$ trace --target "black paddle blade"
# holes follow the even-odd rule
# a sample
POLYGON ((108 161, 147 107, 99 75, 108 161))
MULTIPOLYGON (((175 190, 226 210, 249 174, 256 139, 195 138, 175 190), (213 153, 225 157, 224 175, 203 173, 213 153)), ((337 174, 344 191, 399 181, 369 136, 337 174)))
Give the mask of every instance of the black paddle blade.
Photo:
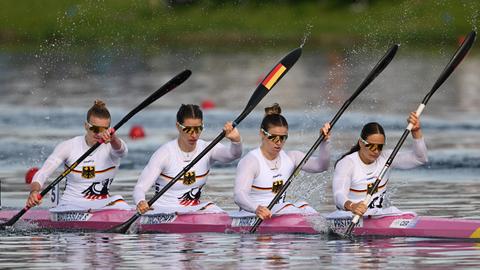
POLYGON ((156 91, 147 98, 140 104, 126 115, 122 120, 117 123, 114 127, 115 131, 119 128, 137 113, 155 101, 159 98, 166 94, 180 85, 188 79, 192 73, 189 69, 183 71, 174 77, 166 83, 156 91))
POLYGON ((133 223, 141 216, 139 213, 137 213, 134 215, 129 219, 123 223, 116 226, 105 231, 107 233, 120 233, 125 234, 133 223))
POLYGON ((352 100, 356 98, 375 78, 386 68, 393 59, 396 54, 399 47, 399 45, 397 44, 393 44, 386 53, 379 61, 370 72, 351 97, 350 100, 352 100))
POLYGON ((293 66, 297 61, 301 55, 302 51, 302 48, 297 48, 289 53, 271 70, 257 87, 248 102, 243 112, 233 122, 234 126, 238 125, 256 106, 263 98, 283 77, 293 66))
POLYGON ((430 98, 435 92, 444 82, 451 74, 461 62, 471 48, 476 38, 476 31, 471 31, 466 37, 449 62, 433 86, 430 92, 427 94, 422 102, 422 104, 426 105, 430 98))

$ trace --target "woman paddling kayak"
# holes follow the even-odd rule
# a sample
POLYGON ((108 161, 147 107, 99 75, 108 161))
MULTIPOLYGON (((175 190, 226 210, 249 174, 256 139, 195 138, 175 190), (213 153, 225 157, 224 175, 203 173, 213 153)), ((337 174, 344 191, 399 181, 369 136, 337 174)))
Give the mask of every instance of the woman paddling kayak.
MULTIPOLYGON (((338 210, 330 215, 333 217, 342 216, 361 215, 380 215, 401 214, 402 212, 394 206, 390 206, 385 196, 386 186, 389 179, 389 171, 382 180, 377 191, 373 196, 371 202, 368 206, 363 203, 369 187, 373 184, 382 169, 392 150, 386 151, 382 151, 385 144, 385 133, 383 127, 375 122, 364 125, 360 137, 355 145, 336 162, 333 179, 333 191, 335 204, 338 210)), ((420 119, 416 116, 415 112, 411 112, 407 121, 413 125, 411 132, 413 139, 413 143, 411 151, 407 151, 399 152, 392 164, 391 168, 410 169, 427 163, 427 150, 421 130, 420 119)))
MULTIPOLYGON (((292 151, 284 152, 283 147, 288 137, 288 124, 285 118, 281 114, 281 108, 276 102, 273 106, 265 108, 265 116, 261 124, 260 132, 261 142, 260 147, 249 152, 238 164, 235 184, 234 197, 235 203, 241 208, 240 213, 235 214, 241 216, 250 213, 255 213, 260 219, 269 219, 274 214, 297 213, 316 213, 316 211, 305 202, 290 203, 286 202, 279 203, 273 207, 272 212, 266 207, 272 200, 277 192, 281 189, 283 183, 290 175, 303 158, 305 154, 299 151, 292 151)), ((329 142, 325 141, 320 144, 318 157, 313 157, 303 166, 302 170, 312 173, 318 173, 327 170, 330 159, 329 142)), ((328 138, 328 131, 331 126, 327 123, 322 127, 321 132, 328 138)))
POLYGON ((34 175, 31 186, 31 191, 27 201, 27 206, 32 207, 41 203, 38 199, 39 192, 48 178, 62 163, 69 167, 74 162, 93 145, 98 142, 105 142, 91 155, 84 160, 66 176, 66 187, 58 206, 50 210, 53 211, 64 211, 98 209, 123 209, 127 210, 131 209, 120 195, 110 196, 109 192, 109 188, 112 183, 117 172, 120 161, 128 152, 125 142, 116 136, 113 128, 110 128, 111 120, 110 114, 104 102, 100 100, 95 100, 94 105, 88 110, 86 121, 83 125, 87 134, 78 136, 63 142, 56 146, 53 152, 47 159, 39 171, 34 175))
MULTIPOLYGON (((200 135, 203 130, 203 114, 198 105, 182 104, 177 113, 177 120, 176 127, 178 131, 178 138, 163 145, 153 154, 149 162, 142 172, 135 187, 133 196, 137 207, 137 211, 143 214, 151 209, 145 199, 145 194, 155 183, 155 190, 159 191, 185 167, 204 149, 208 146, 209 142, 199 139, 200 135)), ((224 212, 221 208, 210 202, 201 202, 202 189, 206 183, 211 166, 215 162, 227 163, 238 159, 242 153, 241 137, 237 129, 233 127, 231 122, 227 122, 224 127, 225 135, 231 142, 229 147, 218 144, 209 152, 188 172, 154 203, 152 213, 194 212, 198 211, 209 212, 224 212)))

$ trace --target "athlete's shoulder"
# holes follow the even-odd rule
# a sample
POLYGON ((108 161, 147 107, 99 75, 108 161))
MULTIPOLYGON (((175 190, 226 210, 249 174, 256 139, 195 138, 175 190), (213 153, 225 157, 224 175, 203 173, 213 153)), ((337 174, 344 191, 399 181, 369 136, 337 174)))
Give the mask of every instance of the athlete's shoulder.
POLYGON ((350 154, 349 154, 344 157, 337 163, 337 167, 340 166, 354 166, 355 164, 359 164, 361 161, 359 157, 358 152, 354 152, 350 154))

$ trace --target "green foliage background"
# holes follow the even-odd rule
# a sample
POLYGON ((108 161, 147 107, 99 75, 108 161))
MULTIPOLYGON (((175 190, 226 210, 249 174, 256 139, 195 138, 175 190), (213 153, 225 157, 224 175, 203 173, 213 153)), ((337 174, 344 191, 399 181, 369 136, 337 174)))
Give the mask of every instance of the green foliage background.
POLYGON ((298 0, 231 1, 209 0, 186 0, 180 1, 168 0, 90 0, 84 1, 62 0, 41 0, 37 1, 1 0, 0 5, 0 46, 4 48, 12 48, 16 49, 48 44, 61 44, 80 48, 106 46, 160 50, 166 47, 195 47, 232 50, 240 48, 259 49, 270 47, 289 47, 300 44, 304 36, 308 35, 308 46, 312 47, 351 46, 359 44, 371 44, 375 46, 394 41, 399 41, 421 47, 447 40, 456 39, 476 28, 480 2, 459 0, 453 1, 433 1, 411 0, 398 1, 298 0))

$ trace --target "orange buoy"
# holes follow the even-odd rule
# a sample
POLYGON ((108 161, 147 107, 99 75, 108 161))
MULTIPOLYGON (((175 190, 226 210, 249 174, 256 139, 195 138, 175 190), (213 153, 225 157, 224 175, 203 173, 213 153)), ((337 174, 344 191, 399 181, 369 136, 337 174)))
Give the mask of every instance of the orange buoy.
POLYGON ((39 169, 40 168, 34 167, 32 168, 31 168, 26 172, 25 177, 25 183, 27 184, 31 184, 33 178, 35 174, 39 169))
POLYGON ((208 100, 204 100, 201 104, 201 108, 205 110, 207 110, 212 109, 216 107, 216 103, 215 105, 214 101, 210 100, 206 99, 208 100))
POLYGON ((134 140, 139 139, 141 139, 145 137, 145 132, 143 126, 139 125, 135 125, 133 126, 132 126, 129 133, 129 137, 134 140))

